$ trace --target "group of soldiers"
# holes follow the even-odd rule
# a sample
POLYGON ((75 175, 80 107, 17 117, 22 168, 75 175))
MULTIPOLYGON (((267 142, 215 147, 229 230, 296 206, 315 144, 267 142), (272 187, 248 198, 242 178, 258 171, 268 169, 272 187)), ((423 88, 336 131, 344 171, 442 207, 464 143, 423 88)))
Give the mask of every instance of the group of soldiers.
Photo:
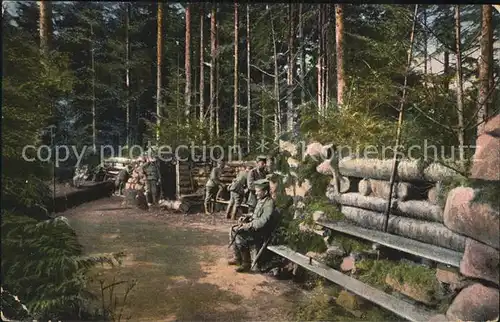
MULTIPOLYGON (((251 251, 259 250, 272 233, 279 220, 279 213, 275 207, 274 197, 271 191, 271 169, 272 165, 266 156, 259 156, 257 159, 257 166, 253 168, 249 167, 243 167, 229 186, 230 198, 226 213, 227 218, 235 219, 240 212, 241 207, 246 195, 246 203, 248 206, 248 213, 238 219, 238 224, 232 227, 229 233, 232 255, 228 262, 229 265, 237 265, 236 272, 249 272, 252 268, 251 257, 251 251)), ((225 164, 220 160, 211 172, 210 177, 206 184, 205 209, 206 214, 210 214, 209 205, 215 200, 217 193, 225 187, 221 182, 220 177, 225 164)), ((254 257, 259 255, 254 252, 254 257)))
POLYGON ((130 165, 128 165, 118 173, 115 182, 116 191, 119 195, 123 195, 124 190, 134 191, 136 194, 135 198, 145 200, 149 206, 156 205, 158 204, 160 197, 160 191, 161 177, 157 160, 154 158, 141 157, 135 162, 130 165))

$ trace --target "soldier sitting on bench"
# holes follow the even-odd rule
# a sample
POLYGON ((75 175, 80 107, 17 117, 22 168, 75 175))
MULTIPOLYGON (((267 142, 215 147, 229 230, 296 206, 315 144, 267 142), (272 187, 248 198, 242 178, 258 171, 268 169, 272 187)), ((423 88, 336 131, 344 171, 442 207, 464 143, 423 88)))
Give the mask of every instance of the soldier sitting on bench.
POLYGON ((241 223, 239 227, 232 227, 230 231, 230 241, 235 241, 232 245, 233 257, 228 263, 230 265, 239 265, 236 272, 248 272, 251 268, 251 257, 250 248, 254 247, 259 250, 265 239, 269 237, 273 229, 277 214, 274 201, 269 194, 269 181, 265 179, 254 181, 255 194, 258 201, 253 213, 239 219, 241 223))

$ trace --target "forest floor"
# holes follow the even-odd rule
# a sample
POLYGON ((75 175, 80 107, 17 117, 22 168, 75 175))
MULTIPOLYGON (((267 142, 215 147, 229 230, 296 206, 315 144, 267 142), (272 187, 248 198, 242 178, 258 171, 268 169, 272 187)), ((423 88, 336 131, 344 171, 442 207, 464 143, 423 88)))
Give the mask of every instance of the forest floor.
MULTIPOLYGON (((88 255, 116 252, 124 252, 125 256, 120 266, 100 266, 93 271, 95 275, 91 288, 100 297, 100 280, 104 280, 106 285, 116 281, 138 282, 129 294, 123 315, 134 321, 217 320, 225 320, 284 321, 293 319, 294 310, 304 293, 291 281, 281 281, 263 274, 238 274, 227 264, 228 248, 228 231, 233 222, 225 219, 222 214, 217 214, 215 219, 201 214, 185 215, 164 211, 142 211, 135 208, 123 206, 121 197, 111 197, 84 204, 60 214, 67 217, 74 228, 88 255)), ((123 300, 126 284, 116 286, 114 292, 120 304, 123 300)), ((109 302, 109 288, 105 293, 106 306, 109 302)))

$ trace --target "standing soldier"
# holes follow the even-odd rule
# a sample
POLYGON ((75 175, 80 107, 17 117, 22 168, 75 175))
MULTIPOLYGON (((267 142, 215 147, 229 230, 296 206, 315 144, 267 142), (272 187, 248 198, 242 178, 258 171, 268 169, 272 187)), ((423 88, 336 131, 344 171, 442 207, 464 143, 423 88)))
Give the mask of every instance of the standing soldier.
POLYGON ((125 185, 128 180, 130 176, 131 167, 132 166, 128 165, 126 167, 119 172, 115 182, 115 186, 118 191, 118 195, 123 195, 123 191, 125 187, 125 185))
POLYGON ((147 196, 151 195, 149 199, 148 205, 157 205, 158 201, 159 194, 160 174, 157 164, 156 160, 152 157, 144 166, 144 173, 146 177, 146 184, 147 196))
POLYGON ((274 201, 269 194, 269 181, 265 179, 254 181, 255 194, 258 201, 254 211, 251 215, 247 216, 241 218, 242 225, 236 231, 230 230, 230 239, 234 240, 233 249, 233 258, 227 263, 230 265, 239 265, 236 272, 248 272, 251 267, 251 259, 250 248, 253 247, 259 249, 266 238, 270 236, 278 219, 274 201))
POLYGON ((224 168, 224 163, 221 159, 217 163, 216 167, 213 168, 210 174, 210 176, 205 186, 206 190, 205 200, 204 202, 205 214, 209 215, 211 212, 209 207, 215 199, 219 189, 221 189, 224 187, 221 181, 220 182, 220 177, 222 173, 222 169, 224 168))
POLYGON ((246 188, 248 171, 252 170, 250 167, 246 167, 238 173, 237 177, 232 182, 229 187, 230 194, 230 198, 228 206, 226 212, 226 218, 236 219, 236 214, 239 213, 240 207, 243 201, 244 196, 246 188))
POLYGON ((256 206, 257 202, 257 197, 256 199, 254 183, 257 180, 265 179, 267 174, 266 167, 266 160, 267 160, 266 156, 258 156, 257 159, 257 166, 248 172, 247 181, 247 186, 249 193, 247 203, 249 207, 249 212, 253 211, 256 206))

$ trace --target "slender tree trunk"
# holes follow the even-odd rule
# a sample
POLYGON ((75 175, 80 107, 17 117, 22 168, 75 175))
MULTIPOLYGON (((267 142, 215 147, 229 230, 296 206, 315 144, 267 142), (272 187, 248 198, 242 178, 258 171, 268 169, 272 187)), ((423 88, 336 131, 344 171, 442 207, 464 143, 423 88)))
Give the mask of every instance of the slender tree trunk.
POLYGON ((204 3, 201 3, 200 16, 200 81, 199 85, 200 105, 200 123, 204 123, 205 119, 204 96, 205 87, 204 84, 204 17, 205 19, 204 3))
POLYGON ((125 3, 126 8, 125 17, 125 25, 126 23, 125 29, 126 33, 125 37, 126 67, 126 74, 125 78, 126 92, 125 106, 126 112, 126 144, 128 148, 130 145, 131 130, 130 121, 131 117, 130 108, 130 37, 129 33, 130 25, 130 9, 131 3, 125 3))
POLYGON ((215 97, 216 93, 215 82, 215 70, 216 58, 215 60, 216 52, 216 4, 213 2, 211 12, 211 53, 210 84, 210 123, 209 127, 210 135, 210 142, 213 142, 214 122, 215 112, 214 114, 215 104, 215 97))
MULTIPOLYGON (((261 106, 262 124, 262 137, 266 137, 266 131, 265 125, 266 115, 266 111, 263 102, 265 100, 262 100, 261 106)), ((266 75, 262 74, 262 93, 264 93, 265 89, 265 76, 266 75)), ((262 96, 263 98, 263 95, 262 96)))
MULTIPOLYGON (((455 9, 455 21, 456 63, 456 79, 457 101, 458 122, 457 127, 457 133, 459 144, 459 149, 460 161, 461 163, 465 162, 464 153, 465 138, 464 129, 464 119, 463 108, 464 104, 463 97, 463 82, 462 78, 461 55, 461 27, 460 10, 460 6, 456 4, 455 9)), ((463 171, 464 169, 460 169, 463 171)))
POLYGON ((328 76, 329 70, 329 52, 328 47, 329 39, 327 33, 329 26, 330 21, 329 16, 329 6, 323 3, 323 8, 322 12, 323 14, 323 27, 322 31, 323 49, 323 74, 322 78, 323 82, 322 94, 323 96, 322 101, 324 112, 325 114, 328 106, 328 88, 329 80, 328 76))
POLYGON ((238 31, 239 25, 238 8, 238 4, 236 1, 234 4, 234 104, 234 115, 233 123, 234 121, 233 128, 234 132, 233 133, 233 144, 236 148, 238 141, 239 132, 238 97, 239 92, 238 77, 238 59, 239 57, 238 52, 239 38, 238 31))
POLYGON ((216 66, 216 76, 215 80, 216 94, 215 100, 216 124, 216 137, 219 138, 220 136, 220 106, 219 102, 220 96, 219 94, 220 90, 220 84, 219 80, 220 74, 220 62, 219 64, 220 56, 218 51, 219 43, 219 25, 217 22, 216 27, 216 48, 217 52, 215 64, 216 66))
POLYGON ((186 122, 189 122, 191 111, 190 112, 191 106, 191 94, 192 96, 191 89, 191 35, 190 31, 191 27, 191 4, 187 4, 185 12, 185 24, 186 22, 185 31, 185 79, 186 77, 185 86, 185 110, 186 122))
POLYGON ((250 17, 250 6, 251 5, 247 4, 246 19, 247 37, 247 94, 247 150, 248 154, 250 151, 250 147, 251 125, 251 71, 250 66, 251 52, 251 48, 250 17))
POLYGON ((478 119, 478 124, 477 134, 478 136, 484 133, 484 128, 485 122, 488 117, 489 111, 491 107, 492 100, 491 98, 493 89, 493 39, 492 16, 492 5, 482 5, 482 22, 480 46, 481 50, 481 54, 479 60, 479 78, 480 86, 479 90, 477 111, 478 119))
POLYGON ((449 67, 449 51, 446 49, 444 52, 443 72, 445 79, 443 83, 445 89, 448 90, 449 90, 449 72, 450 74, 449 67))
POLYGON ((305 52, 304 48, 305 44, 304 42, 303 17, 303 3, 299 3, 299 15, 298 19, 299 19, 298 23, 299 33, 299 48, 300 52, 299 57, 299 64, 300 72, 299 77, 301 85, 301 104, 304 104, 306 99, 305 98, 305 52))
POLYGON ((344 99, 346 83, 345 82, 345 76, 343 52, 344 32, 343 12, 344 4, 336 4, 335 7, 336 34, 336 56, 337 78, 337 104, 340 109, 344 104, 344 99))
POLYGON ((276 105, 276 109, 274 115, 274 136, 275 140, 278 140, 281 130, 281 114, 280 95, 279 80, 277 50, 276 43, 276 39, 274 25, 274 18, 271 14, 271 28, 273 44, 274 64, 274 93, 276 100, 277 104, 276 105))
POLYGON ((293 130, 294 125, 294 121, 293 114, 294 116, 293 95, 293 81, 295 64, 294 53, 294 42, 295 32, 293 14, 293 4, 289 3, 288 6, 288 53, 287 86, 287 131, 290 132, 293 130))
POLYGON ((322 77, 323 75, 322 71, 323 67, 323 50, 322 31, 322 27, 323 21, 322 20, 323 16, 321 11, 322 7, 322 4, 318 4, 318 23, 317 27, 318 29, 318 52, 317 75, 317 94, 318 110, 320 115, 322 116, 324 115, 323 110, 322 98, 323 98, 322 92, 323 86, 322 87, 323 81, 322 77))
POLYGON ((48 53, 50 49, 52 34, 52 6, 51 1, 39 1, 39 13, 40 17, 39 18, 40 40, 40 48, 43 56, 46 58, 48 57, 48 53))
POLYGON ((96 127, 96 107, 95 86, 96 78, 95 67, 95 59, 93 42, 94 40, 94 35, 93 26, 94 25, 90 24, 90 46, 91 60, 92 82, 92 127, 93 147, 94 153, 97 152, 96 145, 97 137, 96 139, 97 134, 96 127))
POLYGON ((163 3, 159 1, 157 12, 157 81, 156 102, 157 126, 156 135, 156 139, 158 143, 160 136, 160 129, 162 113, 162 106, 161 108, 162 100, 161 93, 162 87, 162 75, 163 41, 163 3))
POLYGON ((423 22, 424 26, 423 30, 424 54, 424 76, 428 75, 427 74, 428 68, 428 51, 427 22, 427 8, 428 7, 424 6, 423 11, 423 22))

